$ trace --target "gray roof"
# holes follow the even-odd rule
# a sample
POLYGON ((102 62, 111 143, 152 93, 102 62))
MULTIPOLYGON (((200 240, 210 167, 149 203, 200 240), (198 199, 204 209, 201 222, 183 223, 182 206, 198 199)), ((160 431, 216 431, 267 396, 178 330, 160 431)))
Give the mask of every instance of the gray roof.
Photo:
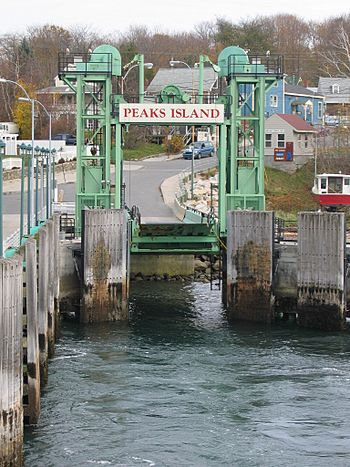
POLYGON ((341 78, 319 77, 318 91, 326 96, 326 103, 331 104, 350 104, 350 78, 341 78), (332 85, 339 85, 339 92, 332 92, 332 85))
MULTIPOLYGON (((190 94, 192 93, 192 88, 198 92, 199 80, 199 69, 195 68, 191 69, 182 67, 174 67, 170 68, 160 68, 146 90, 147 93, 158 93, 167 85, 172 84, 177 86, 182 90, 190 94)), ((203 88, 204 92, 209 92, 217 79, 217 75, 211 67, 204 67, 204 84, 203 88)))
POLYGON ((286 83, 285 86, 285 93, 288 94, 295 94, 304 96, 317 97, 323 97, 321 93, 316 93, 313 91, 309 89, 302 86, 289 84, 290 83, 286 83))
POLYGON ((36 93, 39 94, 74 94, 74 93, 69 87, 69 86, 64 85, 62 86, 52 86, 38 90, 36 93))

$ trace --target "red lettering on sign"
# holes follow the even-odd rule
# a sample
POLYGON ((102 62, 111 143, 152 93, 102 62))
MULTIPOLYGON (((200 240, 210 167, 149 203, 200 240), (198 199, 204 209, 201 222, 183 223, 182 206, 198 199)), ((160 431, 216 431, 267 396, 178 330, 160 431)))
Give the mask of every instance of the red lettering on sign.
POLYGON ((157 107, 157 105, 152 105, 132 104, 123 108, 121 115, 121 117, 127 121, 136 121, 138 120, 142 122, 161 120, 185 120, 194 122, 197 120, 201 121, 205 120, 213 122, 223 117, 221 109, 209 106, 178 105, 178 104, 173 105, 169 104, 162 107, 157 107))
POLYGON ((158 118, 158 112, 157 114, 158 109, 155 109, 151 108, 150 111, 150 118, 158 118))

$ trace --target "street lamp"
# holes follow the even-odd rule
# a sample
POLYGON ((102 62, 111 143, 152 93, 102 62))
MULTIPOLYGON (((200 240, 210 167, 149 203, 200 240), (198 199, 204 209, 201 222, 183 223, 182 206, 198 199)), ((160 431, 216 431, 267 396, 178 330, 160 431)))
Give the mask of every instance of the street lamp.
MULTIPOLYGON (((49 218, 51 214, 51 202, 52 198, 51 193, 51 157, 47 157, 46 161, 47 165, 46 170, 47 170, 46 183, 46 218, 49 218)), ((33 101, 41 107, 49 118, 49 154, 51 154, 52 140, 52 116, 41 102, 36 99, 33 99, 21 97, 17 100, 24 102, 29 102, 33 101)), ((38 195, 36 193, 36 224, 38 224, 37 199, 38 195)), ((43 178, 41 178, 41 189, 43 194, 43 185, 44 183, 43 178)), ((36 188, 38 183, 38 179, 36 182, 36 188)), ((41 198, 44 196, 41 194, 41 198)))
MULTIPOLYGON (((171 67, 173 67, 178 64, 182 64, 186 66, 191 72, 192 80, 192 88, 191 93, 192 97, 191 102, 194 103, 194 78, 193 69, 186 62, 179 60, 173 60, 173 59, 169 61, 170 68, 171 67)), ((191 168, 191 199, 193 199, 194 193, 194 148, 192 149, 191 168)), ((192 126, 192 144, 194 143, 195 133, 195 128, 193 124, 192 126)))
MULTIPOLYGON (((143 65, 143 68, 152 69, 153 67, 153 63, 149 62, 150 63, 143 63, 142 65, 141 61, 137 63, 128 68, 128 69, 124 76, 122 76, 121 89, 121 94, 125 93, 124 92, 124 82, 126 79, 131 70, 137 67, 139 67, 143 65)), ((143 73, 141 73, 141 75, 139 78, 139 90, 143 89, 143 73), (142 84, 141 82, 142 80, 142 84)), ((143 95, 141 97, 141 90, 140 93, 140 101, 142 100, 143 96, 143 95)), ((142 93, 143 94, 143 90, 142 93)))
MULTIPOLYGON (((44 105, 37 99, 33 99, 35 103, 37 103, 44 111, 48 117, 49 121, 49 151, 47 155, 46 165, 47 163, 46 172, 46 218, 50 218, 52 209, 51 206, 52 199, 51 180, 51 165, 52 135, 52 116, 44 105)), ((28 98, 19 98, 19 100, 28 102, 28 98)), ((43 185, 43 179, 42 182, 43 185)))
POLYGON ((30 234, 30 230, 31 224, 33 217, 33 203, 32 203, 34 192, 34 146, 34 100, 30 98, 30 97, 24 87, 18 82, 0 77, 0 83, 10 83, 15 85, 21 89, 27 98, 27 102, 31 102, 31 151, 31 160, 28 160, 28 171, 30 175, 28 175, 28 199, 27 203, 28 215, 28 235, 30 234))
POLYGON ((24 228, 24 188, 25 168, 25 164, 27 147, 28 146, 23 143, 22 144, 17 146, 21 157, 21 186, 20 207, 20 246, 22 243, 23 234, 24 228))
MULTIPOLYGON (((51 151, 50 157, 52 161, 52 188, 52 193, 51 198, 52 202, 55 202, 57 201, 56 189, 55 170, 55 160, 56 152, 57 152, 55 148, 54 147, 51 151)), ((50 205, 50 215, 52 212, 52 203, 50 205)))
POLYGON ((5 154, 5 147, 6 145, 4 141, 0 140, 0 257, 2 258, 4 255, 3 233, 3 157, 5 154))

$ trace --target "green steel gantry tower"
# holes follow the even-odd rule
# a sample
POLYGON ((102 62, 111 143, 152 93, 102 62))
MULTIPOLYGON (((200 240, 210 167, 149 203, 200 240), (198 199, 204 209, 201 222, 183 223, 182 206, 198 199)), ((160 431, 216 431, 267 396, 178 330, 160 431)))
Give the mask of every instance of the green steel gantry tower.
POLYGON ((119 51, 114 47, 106 45, 101 45, 90 54, 61 54, 59 64, 60 78, 76 93, 76 133, 77 153, 76 176, 75 215, 77 234, 81 232, 81 213, 84 208, 121 208, 122 167, 121 126, 117 121, 112 121, 113 106, 112 95, 117 78, 122 76, 121 59, 119 51), (112 161, 115 165, 115 173, 113 181, 111 175, 111 167, 112 161))
POLYGON ((241 209, 265 210, 264 181, 265 112, 265 100, 267 91, 283 74, 282 57, 272 57, 268 54, 264 56, 253 56, 249 58, 246 52, 238 46, 226 47, 219 55, 218 64, 220 68, 219 77, 224 80, 226 87, 224 96, 219 97, 219 101, 225 102, 227 111, 227 120, 220 128, 219 159, 219 206, 220 234, 225 237, 226 231, 226 211, 241 209))

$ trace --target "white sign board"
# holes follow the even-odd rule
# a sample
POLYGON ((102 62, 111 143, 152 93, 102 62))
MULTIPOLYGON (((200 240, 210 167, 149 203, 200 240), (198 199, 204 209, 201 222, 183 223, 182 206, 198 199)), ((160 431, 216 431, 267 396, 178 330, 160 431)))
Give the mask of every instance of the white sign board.
POLYGON ((165 124, 169 123, 174 124, 188 124, 192 125, 201 124, 219 124, 224 122, 224 104, 155 104, 151 103, 123 104, 119 104, 119 121, 122 123, 130 123, 139 124, 150 123, 165 124))

